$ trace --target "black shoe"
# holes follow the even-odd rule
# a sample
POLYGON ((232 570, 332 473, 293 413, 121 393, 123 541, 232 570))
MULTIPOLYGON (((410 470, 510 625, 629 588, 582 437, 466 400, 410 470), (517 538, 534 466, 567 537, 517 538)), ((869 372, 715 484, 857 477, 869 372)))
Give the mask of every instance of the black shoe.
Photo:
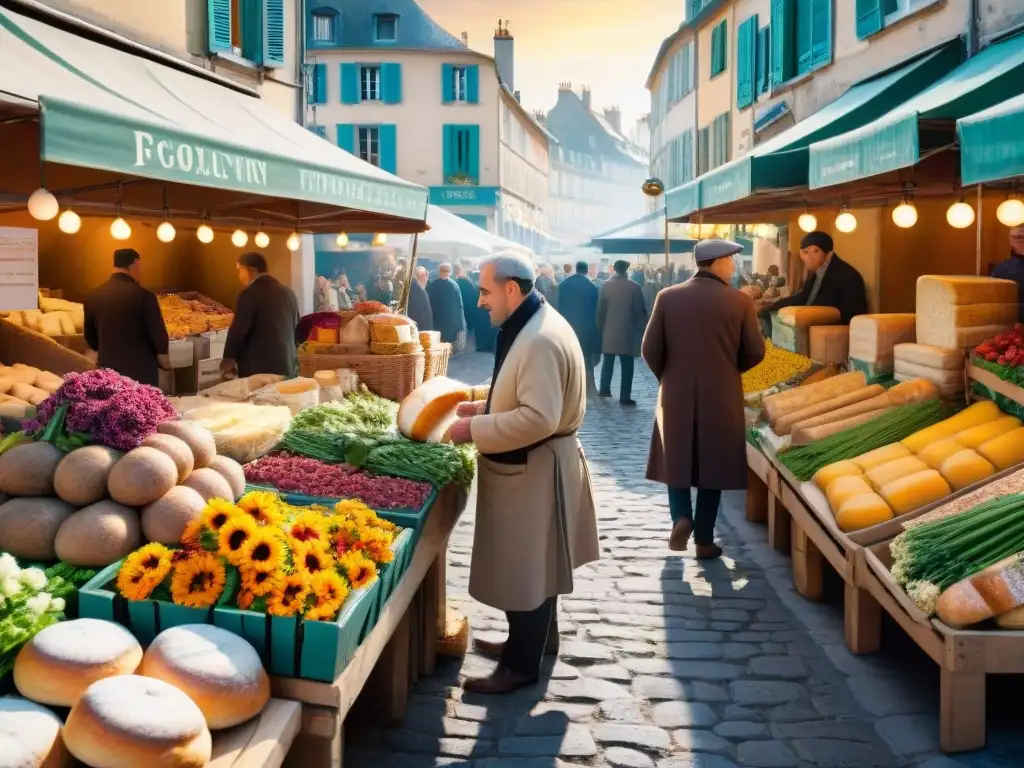
POLYGON ((608 398, 612 397, 612 396, 611 392, 599 391, 598 392, 598 396, 604 398, 608 398))
POLYGON ((630 399, 623 399, 625 400, 620 399, 620 404, 624 406, 633 407, 637 405, 637 401, 630 399))

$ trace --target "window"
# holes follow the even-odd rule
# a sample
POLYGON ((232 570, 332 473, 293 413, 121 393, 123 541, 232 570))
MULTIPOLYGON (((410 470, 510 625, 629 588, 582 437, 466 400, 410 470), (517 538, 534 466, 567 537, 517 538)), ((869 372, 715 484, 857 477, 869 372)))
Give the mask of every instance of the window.
POLYGON ((687 5, 687 9, 688 13, 687 17, 687 21, 692 21, 697 16, 699 12, 711 2, 711 0, 688 0, 687 5))
POLYGON ((335 40, 335 29, 336 17, 334 13, 317 12, 313 12, 313 24, 312 37, 314 43, 333 43, 335 40))
POLYGON ((479 104, 479 65, 462 65, 442 64, 441 73, 442 97, 442 103, 479 104))
POLYGON ((308 126, 309 130, 316 135, 321 138, 326 138, 326 127, 324 126, 312 124, 308 126))
POLYGON ((392 43, 397 41, 398 16, 394 14, 378 14, 374 16, 375 32, 375 38, 377 42, 381 42, 392 43))
POLYGON ((284 63, 284 0, 206 0, 208 25, 208 49, 211 54, 228 54, 242 57, 251 62, 266 67, 281 67, 284 63))
POLYGON ((311 69, 311 80, 308 91, 310 104, 323 104, 327 103, 328 84, 326 64, 315 64, 311 69))
POLYGON ((757 97, 769 91, 770 53, 771 28, 769 24, 758 31, 757 40, 756 81, 756 91, 757 97))
POLYGON ((692 128, 683 133, 681 138, 682 148, 682 174, 681 183, 685 183, 693 180, 694 176, 694 134, 692 128))
POLYGON ((772 0, 770 56, 771 64, 770 77, 772 85, 782 83, 831 63, 832 55, 832 24, 833 0, 772 0))
POLYGON ((453 68, 453 81, 452 85, 454 102, 463 102, 467 101, 467 73, 465 67, 457 66, 453 68))
POLYGON ((360 102, 381 101, 381 71, 379 66, 364 66, 360 68, 360 102))
POLYGON ((753 104, 756 99, 756 75, 758 28, 758 15, 752 15, 740 24, 737 31, 736 68, 736 87, 737 91, 736 102, 738 109, 743 109, 753 104))
POLYGON ((712 30, 711 45, 710 72, 712 79, 726 70, 727 60, 727 20, 723 20, 712 30))
POLYGON ((709 127, 700 128, 698 135, 697 160, 697 176, 700 176, 708 172, 710 164, 710 135, 709 127))
POLYGON ((725 112, 714 119, 711 128, 712 133, 711 142, 711 159, 710 168, 716 168, 729 161, 731 140, 730 129, 730 112, 725 112))
POLYGON ((443 172, 445 184, 465 184, 474 185, 479 183, 479 125, 444 125, 443 130, 443 172))
POLYGON ((856 30, 858 38, 864 39, 878 32, 885 27, 893 24, 929 5, 933 4, 937 0, 856 0, 856 30))
POLYGON ((380 137, 378 128, 361 126, 357 130, 357 155, 361 160, 380 168, 380 137))

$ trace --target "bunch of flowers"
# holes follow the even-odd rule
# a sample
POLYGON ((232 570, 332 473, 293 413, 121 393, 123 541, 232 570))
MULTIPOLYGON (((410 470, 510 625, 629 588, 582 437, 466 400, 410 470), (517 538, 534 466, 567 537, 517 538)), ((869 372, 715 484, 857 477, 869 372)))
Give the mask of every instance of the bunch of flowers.
POLYGON ((333 620, 340 612, 351 591, 365 588, 377 578, 379 569, 392 561, 392 545, 398 529, 364 504, 353 500, 339 502, 334 508, 290 506, 272 492, 256 491, 244 495, 236 504, 220 499, 211 500, 200 516, 187 527, 177 550, 153 542, 128 556, 117 574, 117 591, 128 600, 158 599, 193 608, 229 605, 282 617, 298 616, 308 620, 333 620))

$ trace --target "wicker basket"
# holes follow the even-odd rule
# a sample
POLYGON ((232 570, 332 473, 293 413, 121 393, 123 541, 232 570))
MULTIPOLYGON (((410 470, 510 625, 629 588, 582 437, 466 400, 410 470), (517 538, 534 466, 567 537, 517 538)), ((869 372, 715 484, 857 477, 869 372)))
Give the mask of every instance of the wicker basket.
POLYGON ((437 650, 439 654, 456 657, 463 657, 467 651, 470 632, 469 618, 449 605, 446 609, 446 615, 444 635, 438 639, 437 650))
POLYGON ((408 354, 386 355, 334 355, 314 354, 302 352, 299 356, 300 375, 304 377, 312 377, 317 370, 332 370, 346 368, 356 372, 361 383, 365 384, 370 390, 381 397, 400 402, 424 381, 425 357, 423 352, 408 354))
POLYGON ((449 361, 451 354, 451 343, 442 343, 437 346, 424 350, 426 357, 426 368, 424 378, 426 380, 434 377, 446 375, 449 361))

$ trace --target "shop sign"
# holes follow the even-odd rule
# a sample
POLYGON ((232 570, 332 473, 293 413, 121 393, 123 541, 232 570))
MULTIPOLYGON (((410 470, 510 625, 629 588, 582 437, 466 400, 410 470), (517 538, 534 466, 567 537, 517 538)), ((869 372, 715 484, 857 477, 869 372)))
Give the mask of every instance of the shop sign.
POLYGON ((459 205, 493 207, 497 205, 499 188, 463 185, 452 185, 448 186, 436 186, 430 187, 430 203, 434 205, 447 206, 454 206, 459 205))
POLYGON ((38 308, 38 230, 34 229, 0 227, 0 311, 10 311, 33 310, 38 308))

